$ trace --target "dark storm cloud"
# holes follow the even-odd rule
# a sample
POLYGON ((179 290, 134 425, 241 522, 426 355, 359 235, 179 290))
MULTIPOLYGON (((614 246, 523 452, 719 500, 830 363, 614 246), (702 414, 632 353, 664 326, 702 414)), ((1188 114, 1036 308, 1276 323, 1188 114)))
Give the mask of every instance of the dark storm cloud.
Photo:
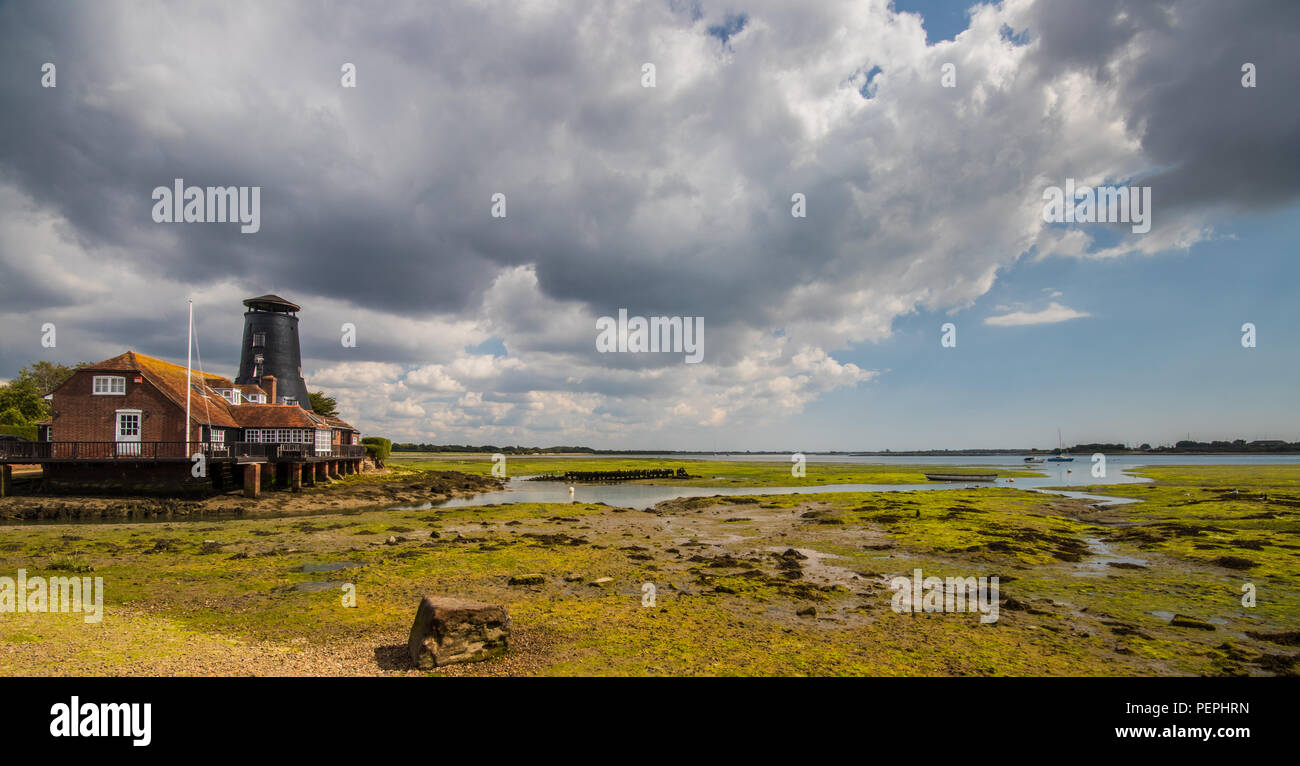
POLYGON ((1139 182, 1150 186, 1161 210, 1202 205, 1224 205, 1242 209, 1266 208, 1292 202, 1300 193, 1300 55, 1300 4, 1289 0, 1257 0, 1229 3, 1206 0, 1160 3, 1139 0, 1101 0, 1086 3, 1046 0, 1035 5, 1029 31, 1042 42, 1034 61, 1048 71, 1077 67, 1118 83, 1129 129, 1141 137, 1142 148, 1157 172, 1139 182), (1257 88, 1242 88, 1242 65, 1252 62, 1257 70, 1257 88))

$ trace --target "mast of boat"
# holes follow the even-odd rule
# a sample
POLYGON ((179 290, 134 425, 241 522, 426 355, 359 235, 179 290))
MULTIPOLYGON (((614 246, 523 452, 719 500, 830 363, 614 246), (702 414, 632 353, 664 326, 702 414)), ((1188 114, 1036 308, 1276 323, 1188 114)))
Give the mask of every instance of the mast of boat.
POLYGON ((192 299, 187 301, 189 314, 187 336, 186 417, 186 457, 189 457, 191 430, 191 378, 193 323, 193 308, 192 299))

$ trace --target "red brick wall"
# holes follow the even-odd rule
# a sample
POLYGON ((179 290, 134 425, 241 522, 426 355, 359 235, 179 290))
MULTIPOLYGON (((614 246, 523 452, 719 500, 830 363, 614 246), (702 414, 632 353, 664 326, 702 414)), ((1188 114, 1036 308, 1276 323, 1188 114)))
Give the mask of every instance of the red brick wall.
MULTIPOLYGON (((129 372, 121 373, 125 380, 125 395, 93 395, 93 377, 97 374, 116 374, 79 370, 54 394, 51 403, 52 425, 53 441, 69 441, 110 442, 115 441, 116 409, 139 409, 142 415, 141 442, 160 441, 185 442, 184 411, 144 379, 139 384, 134 382, 138 375, 129 372)), ((191 438, 199 439, 196 428, 191 438)))

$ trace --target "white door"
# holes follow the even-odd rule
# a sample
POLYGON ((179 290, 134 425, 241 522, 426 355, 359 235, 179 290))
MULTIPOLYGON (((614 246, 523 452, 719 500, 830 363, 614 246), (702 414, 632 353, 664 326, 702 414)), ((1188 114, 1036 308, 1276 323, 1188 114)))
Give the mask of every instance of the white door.
POLYGON ((117 455, 122 456, 137 456, 141 454, 141 413, 137 411, 118 411, 117 414, 115 435, 117 455))

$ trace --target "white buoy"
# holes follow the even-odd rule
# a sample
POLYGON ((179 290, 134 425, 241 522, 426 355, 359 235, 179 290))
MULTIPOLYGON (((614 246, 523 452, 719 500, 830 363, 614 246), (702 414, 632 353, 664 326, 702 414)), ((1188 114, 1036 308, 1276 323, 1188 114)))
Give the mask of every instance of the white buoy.
POLYGON ((568 489, 570 497, 574 497, 575 492, 575 488, 571 485, 568 489))

